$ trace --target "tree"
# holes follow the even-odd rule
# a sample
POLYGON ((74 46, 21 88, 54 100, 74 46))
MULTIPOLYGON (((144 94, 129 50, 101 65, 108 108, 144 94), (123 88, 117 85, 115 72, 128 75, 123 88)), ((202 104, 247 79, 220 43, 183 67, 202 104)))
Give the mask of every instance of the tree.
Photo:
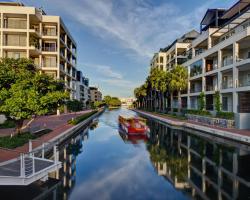
POLYGON ((169 86, 170 87, 171 95, 171 103, 173 100, 173 92, 176 91, 178 92, 178 112, 180 112, 182 103, 181 102, 181 91, 185 90, 187 87, 188 78, 188 74, 187 70, 184 66, 178 65, 174 67, 174 68, 171 72, 171 78, 169 86))
POLYGON ((30 119, 40 115, 49 114, 47 113, 55 112, 56 109, 65 103, 65 99, 69 98, 69 94, 65 92, 64 85, 62 82, 55 80, 51 77, 47 75, 39 73, 36 69, 31 60, 27 59, 11 59, 5 58, 0 61, 0 112, 5 114, 7 116, 15 119, 16 121, 17 132, 19 133, 23 128, 23 123, 25 119, 30 119))
POLYGON ((108 105, 112 97, 108 95, 104 96, 104 102, 108 105))
POLYGON ((83 108, 83 103, 81 101, 75 100, 69 100, 69 102, 68 100, 66 104, 68 109, 68 110, 72 112, 77 112, 82 110, 83 108))
POLYGON ((217 91, 215 93, 215 108, 217 112, 220 112, 221 110, 221 106, 222 106, 220 98, 220 93, 221 92, 217 91))
POLYGON ((109 102, 108 106, 115 107, 120 107, 121 106, 121 102, 119 98, 115 97, 112 97, 109 102))
POLYGON ((199 107, 199 110, 203 111, 205 108, 205 93, 203 92, 201 92, 198 98, 199 102, 199 106, 198 104, 199 107))

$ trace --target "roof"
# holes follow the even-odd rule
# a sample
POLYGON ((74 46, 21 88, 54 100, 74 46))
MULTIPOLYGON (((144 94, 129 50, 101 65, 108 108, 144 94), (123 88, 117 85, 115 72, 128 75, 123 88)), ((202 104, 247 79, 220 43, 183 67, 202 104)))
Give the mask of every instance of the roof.
POLYGON ((250 0, 239 0, 239 1, 235 3, 232 7, 227 10, 222 17, 222 19, 227 19, 232 17, 235 16, 235 15, 240 13, 240 11, 247 7, 250 3, 250 0))
POLYGON ((202 20, 201 21, 201 25, 208 25, 216 18, 217 12, 219 17, 223 15, 226 10, 227 9, 218 8, 216 9, 208 9, 205 14, 202 20))
POLYGON ((5 6, 24 6, 24 4, 19 2, 0 2, 0 5, 5 6))
POLYGON ((171 44, 164 48, 162 48, 161 47, 160 52, 167 52, 173 45, 174 47, 174 44, 178 42, 179 43, 185 43, 185 40, 188 39, 196 39, 194 38, 198 37, 199 33, 195 30, 192 30, 188 32, 183 35, 179 38, 177 39, 171 44))

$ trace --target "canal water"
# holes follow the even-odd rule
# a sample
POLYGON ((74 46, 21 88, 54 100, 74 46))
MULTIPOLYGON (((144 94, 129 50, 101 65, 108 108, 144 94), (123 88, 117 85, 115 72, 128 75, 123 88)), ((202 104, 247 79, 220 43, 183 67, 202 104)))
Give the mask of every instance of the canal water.
POLYGON ((150 134, 146 137, 127 137, 124 133, 119 132, 118 123, 118 118, 119 114, 130 114, 137 115, 133 112, 125 109, 119 109, 119 110, 107 111, 102 114, 95 123, 75 136, 70 140, 60 146, 60 160, 62 163, 62 167, 58 173, 51 174, 48 182, 38 182, 26 187, 0 187, 0 200, 21 199, 67 199, 74 200, 89 199, 100 200, 113 199, 117 200, 130 199, 147 200, 162 199, 175 200, 198 199, 250 199, 250 146, 219 138, 210 136, 210 135, 192 130, 183 130, 171 127, 154 120, 148 118, 147 122, 150 128, 150 134))

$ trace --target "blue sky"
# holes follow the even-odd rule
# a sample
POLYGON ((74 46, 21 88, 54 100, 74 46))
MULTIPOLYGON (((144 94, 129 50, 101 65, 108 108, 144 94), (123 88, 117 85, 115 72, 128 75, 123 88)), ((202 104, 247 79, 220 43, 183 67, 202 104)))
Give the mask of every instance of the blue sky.
POLYGON ((78 67, 90 80, 90 84, 99 86, 104 95, 109 94, 113 96, 124 97, 133 96, 133 89, 137 86, 143 83, 149 71, 149 63, 153 53, 158 51, 160 47, 165 47, 175 39, 191 29, 198 30, 200 22, 207 8, 227 8, 234 4, 237 0, 38 0, 23 0, 22 2, 30 6, 42 7, 48 15, 60 15, 73 36, 77 42, 78 48, 78 67))

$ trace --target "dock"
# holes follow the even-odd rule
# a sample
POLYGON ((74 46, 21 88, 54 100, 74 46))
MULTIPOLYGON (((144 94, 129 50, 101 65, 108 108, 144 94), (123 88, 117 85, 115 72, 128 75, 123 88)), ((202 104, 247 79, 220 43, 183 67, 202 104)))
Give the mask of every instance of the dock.
MULTIPOLYGON (((29 149, 29 152, 27 153, 18 152, 8 149, 4 149, 5 152, 11 151, 15 154, 19 154, 19 156, 17 157, 0 163, 0 185, 16 185, 23 186, 28 185, 38 180, 47 180, 48 174, 52 172, 57 171, 61 168, 61 163, 58 157, 59 156, 56 144, 52 146, 51 144, 49 145, 43 145, 43 148, 36 150, 29 149), (52 159, 45 158, 45 150, 47 151, 53 147, 53 154, 52 159)), ((29 146, 31 147, 31 143, 29 146)))

